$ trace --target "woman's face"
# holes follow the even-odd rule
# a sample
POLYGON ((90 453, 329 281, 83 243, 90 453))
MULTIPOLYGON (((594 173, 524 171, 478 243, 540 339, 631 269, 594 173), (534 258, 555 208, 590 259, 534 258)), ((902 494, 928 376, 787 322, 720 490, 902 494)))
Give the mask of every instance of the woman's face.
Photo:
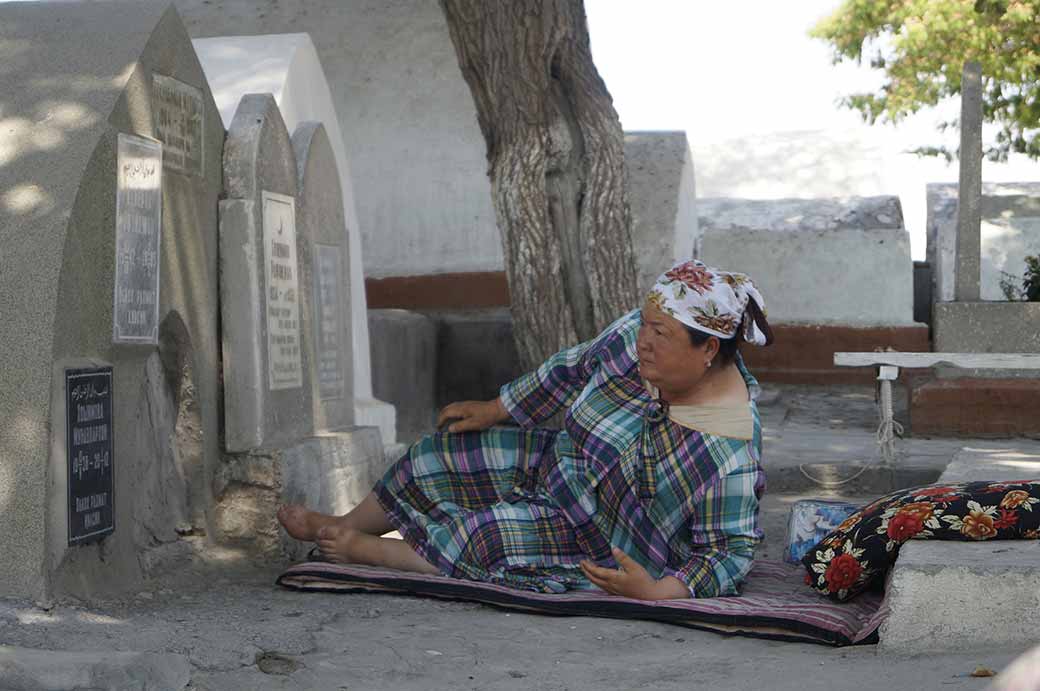
POLYGON ((655 305, 648 301, 641 310, 641 324, 637 340, 637 351, 639 358, 639 368, 641 376, 664 392, 682 394, 694 388, 704 376, 712 359, 718 351, 719 343, 717 338, 712 337, 699 347, 693 345, 683 324, 674 318, 658 309, 655 305))

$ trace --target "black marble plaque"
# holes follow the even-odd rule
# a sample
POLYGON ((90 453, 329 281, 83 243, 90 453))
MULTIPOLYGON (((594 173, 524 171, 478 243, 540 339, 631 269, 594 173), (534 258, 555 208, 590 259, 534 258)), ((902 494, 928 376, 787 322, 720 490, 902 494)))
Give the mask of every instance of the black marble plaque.
POLYGON ((91 369, 70 369, 65 371, 66 413, 66 440, 68 471, 68 544, 72 545, 95 541, 114 531, 113 454, 113 383, 111 366, 91 369))
POLYGON ((324 400, 339 399, 343 397, 344 382, 343 369, 343 353, 341 348, 342 318, 339 296, 341 269, 341 252, 339 246, 314 244, 315 288, 315 341, 317 345, 317 374, 320 398, 324 400))
POLYGON ((162 202, 162 146, 159 142, 131 135, 118 135, 114 294, 113 311, 113 342, 157 344, 159 320, 159 272, 162 202))
POLYGON ((204 103, 203 94, 199 89, 174 78, 159 74, 152 74, 152 113, 156 137, 162 142, 164 149, 164 166, 176 172, 203 176, 204 168, 203 148, 204 144, 204 103))

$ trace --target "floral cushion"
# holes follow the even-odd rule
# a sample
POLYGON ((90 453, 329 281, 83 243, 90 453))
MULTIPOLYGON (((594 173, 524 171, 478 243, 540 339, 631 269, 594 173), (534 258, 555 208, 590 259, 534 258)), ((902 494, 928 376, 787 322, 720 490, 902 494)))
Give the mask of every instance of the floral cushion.
POLYGON ((837 528, 806 553, 802 560, 807 570, 806 582, 811 587, 835 600, 844 601, 872 586, 881 584, 885 574, 896 558, 900 545, 910 539, 976 540, 1005 539, 1040 539, 1040 480, 1011 482, 976 482, 935 485, 900 490, 879 499, 850 516, 837 528))

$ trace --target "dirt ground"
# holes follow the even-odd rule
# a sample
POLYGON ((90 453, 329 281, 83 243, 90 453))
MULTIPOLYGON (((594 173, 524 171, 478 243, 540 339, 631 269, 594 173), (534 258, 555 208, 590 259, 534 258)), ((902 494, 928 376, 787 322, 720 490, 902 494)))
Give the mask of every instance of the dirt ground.
MULTIPOLYGON (((89 603, 66 601, 46 605, 0 599, 0 688, 67 688, 16 666, 28 649, 45 650, 55 670, 70 653, 85 653, 73 666, 95 659, 120 668, 123 689, 169 688, 219 691, 282 689, 385 690, 474 689, 600 690, 605 689, 770 689, 798 691, 848 689, 985 689, 989 680, 970 676, 979 664, 1000 671, 1020 650, 979 650, 922 658, 879 655, 873 645, 842 648, 725 636, 667 624, 581 617, 554 617, 507 612, 476 604, 447 602, 392 595, 297 593, 273 585, 282 564, 256 564, 232 550, 208 549, 196 563, 124 597, 89 603), (120 658, 113 651, 139 651, 147 656, 120 658)), ((801 474, 799 445, 809 439, 830 448, 827 458, 839 468, 833 478, 877 459, 864 440, 872 438, 875 414, 870 390, 814 390, 788 387, 764 410, 767 473, 771 446, 779 470, 786 468, 794 479, 801 474)), ((792 479, 784 489, 768 493, 761 509, 767 537, 757 556, 780 558, 790 504, 802 497, 840 497, 863 503, 877 495, 848 482, 829 490, 806 478, 800 488, 792 479)), ((940 465, 946 451, 964 444, 947 440, 916 440, 903 446, 904 462, 940 465)), ((809 454, 806 460, 820 463, 824 454, 809 454)))

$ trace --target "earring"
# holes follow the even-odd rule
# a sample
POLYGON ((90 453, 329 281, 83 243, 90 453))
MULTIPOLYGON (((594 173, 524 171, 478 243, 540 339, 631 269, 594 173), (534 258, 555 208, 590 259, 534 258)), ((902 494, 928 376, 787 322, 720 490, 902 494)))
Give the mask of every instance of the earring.
POLYGON ((705 366, 707 367, 705 368, 711 368, 712 364, 712 362, 711 361, 707 361, 705 366))

